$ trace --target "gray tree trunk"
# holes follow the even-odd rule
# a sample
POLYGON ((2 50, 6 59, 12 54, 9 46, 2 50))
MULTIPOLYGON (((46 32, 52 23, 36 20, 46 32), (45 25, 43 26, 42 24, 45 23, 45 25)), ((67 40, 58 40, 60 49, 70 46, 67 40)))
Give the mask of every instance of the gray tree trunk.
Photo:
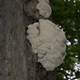
MULTIPOLYGON (((24 1, 22 0, 23 1, 17 0, 0 0, 0 80, 36 80, 35 77, 35 65, 34 60, 36 59, 32 58, 35 56, 33 56, 30 48, 26 42, 25 29, 24 21, 23 10, 24 1)), ((28 23, 29 25, 28 19, 30 18, 26 18, 27 25, 28 23)))

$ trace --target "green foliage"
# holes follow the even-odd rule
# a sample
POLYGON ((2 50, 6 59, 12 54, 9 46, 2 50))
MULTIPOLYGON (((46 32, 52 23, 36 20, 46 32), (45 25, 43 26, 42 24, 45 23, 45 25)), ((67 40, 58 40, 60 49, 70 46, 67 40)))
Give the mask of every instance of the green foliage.
MULTIPOLYGON (((71 72, 74 72, 74 65, 76 62, 80 62, 80 0, 51 0, 52 12, 53 10, 52 15, 52 17, 51 15, 53 22, 55 22, 57 24, 61 25, 63 29, 65 32, 67 39, 72 43, 71 46, 67 46, 66 55, 65 59, 63 64, 56 69, 58 77, 57 76, 57 80, 66 80, 68 79, 67 76, 66 70, 71 70, 71 72), (78 39, 78 43, 76 45, 74 40, 74 39, 76 39, 74 38, 78 39), (61 76, 65 75, 66 77, 66 79, 65 79, 61 76), (63 70, 60 69, 63 68, 63 70)), ((76 72, 75 73, 77 78, 80 78, 80 72, 78 71, 76 72)), ((72 78, 71 80, 73 80, 72 78)))
POLYGON ((76 0, 76 3, 74 3, 74 0, 72 0, 68 2, 68 0, 64 1, 65 0, 52 0, 52 7, 53 11, 52 16, 54 21, 59 24, 63 26, 65 33, 66 31, 67 38, 71 40, 75 38, 75 37, 80 39, 79 36, 80 38, 80 33, 79 35, 80 29, 80 11, 79 13, 80 7, 80 1, 78 0, 76 0))

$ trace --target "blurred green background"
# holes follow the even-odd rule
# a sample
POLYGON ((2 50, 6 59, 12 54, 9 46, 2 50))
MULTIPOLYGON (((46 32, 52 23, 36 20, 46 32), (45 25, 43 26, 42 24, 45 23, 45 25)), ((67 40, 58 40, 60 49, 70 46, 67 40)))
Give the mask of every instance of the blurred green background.
POLYGON ((51 0, 52 12, 52 16, 51 14, 52 20, 53 22, 59 25, 59 27, 60 27, 64 30, 68 41, 67 43, 66 56, 63 64, 54 70, 58 73, 56 74, 57 76, 57 80, 80 80, 79 77, 80 79, 80 0, 51 0))

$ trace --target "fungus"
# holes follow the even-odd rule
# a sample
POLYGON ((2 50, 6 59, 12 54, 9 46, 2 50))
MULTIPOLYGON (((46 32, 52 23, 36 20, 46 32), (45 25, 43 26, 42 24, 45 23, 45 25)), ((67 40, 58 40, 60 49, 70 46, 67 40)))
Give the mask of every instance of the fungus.
POLYGON ((34 23, 29 25, 28 28, 27 32, 28 34, 27 39, 29 39, 30 43, 31 43, 33 52, 36 54, 38 54, 38 62, 40 62, 43 66, 43 67, 47 69, 46 70, 50 71, 48 70, 53 70, 63 62, 65 56, 66 44, 65 42, 66 40, 65 34, 63 30, 59 29, 58 25, 57 25, 49 20, 45 19, 40 19, 39 22, 34 23))
POLYGON ((39 14, 45 18, 48 18, 51 14, 52 11, 50 5, 49 4, 49 0, 38 0, 39 2, 36 7, 36 10, 37 8, 39 10, 39 14))
POLYGON ((49 3, 49 0, 39 0, 37 1, 42 2, 49 3))

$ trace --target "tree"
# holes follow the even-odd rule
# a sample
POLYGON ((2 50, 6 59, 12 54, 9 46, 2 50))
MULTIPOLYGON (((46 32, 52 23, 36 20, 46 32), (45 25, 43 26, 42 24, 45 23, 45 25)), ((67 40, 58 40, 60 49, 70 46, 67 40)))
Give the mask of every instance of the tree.
MULTIPOLYGON (((27 43, 25 36, 26 34, 25 31, 24 20, 23 13, 24 15, 23 9, 24 1, 18 0, 0 0, 0 80, 36 80, 35 77, 35 72, 34 57, 32 54, 31 49, 28 45, 28 41, 27 43)), ((30 17, 26 17, 26 23, 28 26, 29 22, 31 23, 30 17)), ((28 4, 28 2, 30 1, 26 0, 28 4)))

